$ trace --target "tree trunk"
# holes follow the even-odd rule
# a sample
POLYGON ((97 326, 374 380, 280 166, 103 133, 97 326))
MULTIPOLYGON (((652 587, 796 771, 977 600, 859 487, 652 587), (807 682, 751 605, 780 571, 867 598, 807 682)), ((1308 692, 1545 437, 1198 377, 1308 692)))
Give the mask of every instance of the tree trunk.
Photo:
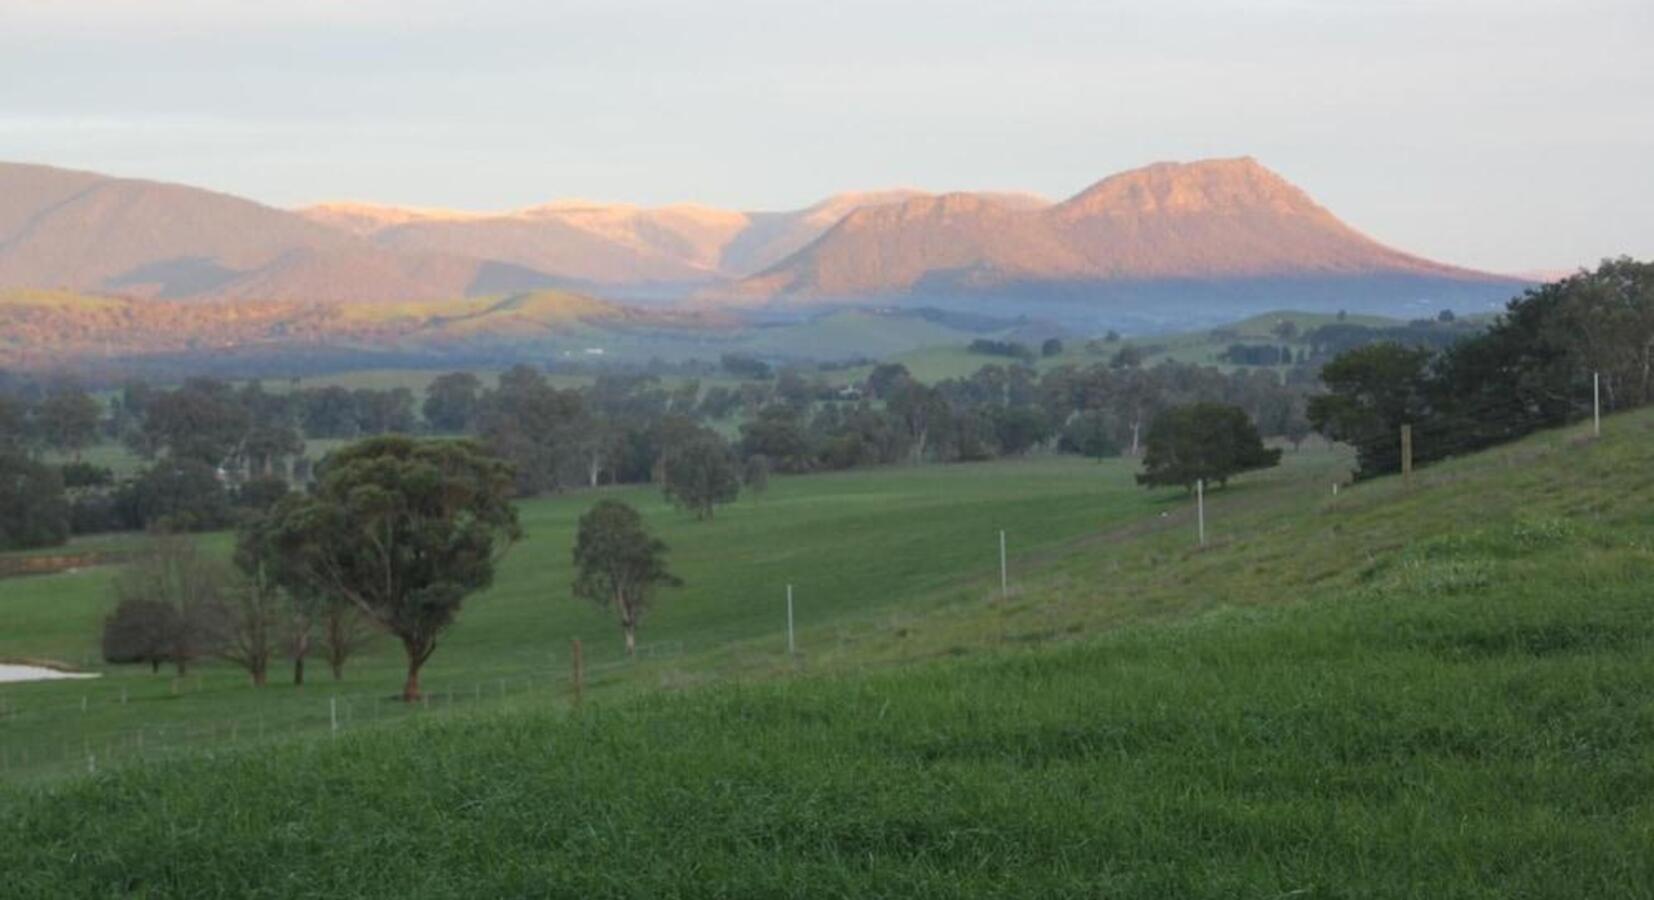
POLYGON ((408 662, 408 670, 403 692, 403 700, 410 703, 419 701, 422 697, 419 676, 421 668, 434 650, 434 644, 426 644, 416 640, 404 639, 404 646, 408 662))
POLYGON ((255 688, 261 688, 267 685, 267 670, 263 667, 253 668, 251 672, 252 683, 255 688))
POLYGON ((422 663, 418 658, 410 656, 408 664, 408 670, 404 687, 402 699, 409 703, 418 702, 421 698, 419 675, 422 663))
POLYGON ((623 590, 617 589, 613 601, 622 627, 626 653, 629 659, 635 657, 636 641, 636 617, 631 609, 627 598, 623 590))
POLYGON ((150 660, 152 668, 152 674, 158 674, 160 662, 160 658, 153 658, 150 660))
POLYGON ((312 639, 312 622, 308 615, 300 615, 295 618, 291 648, 293 656, 294 668, 294 675, 293 682, 295 686, 304 686, 304 664, 310 648, 312 639))
POLYGON ((332 675, 335 681, 342 681, 343 675, 343 666, 344 662, 342 658, 330 658, 329 663, 332 675))

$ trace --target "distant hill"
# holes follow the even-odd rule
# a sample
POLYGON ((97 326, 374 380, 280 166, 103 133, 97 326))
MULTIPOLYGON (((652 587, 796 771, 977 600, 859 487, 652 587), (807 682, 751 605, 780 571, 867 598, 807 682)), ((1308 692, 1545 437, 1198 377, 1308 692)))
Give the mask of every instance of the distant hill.
POLYGON ((32 165, 0 164, 0 288, 56 289, 172 300, 227 298, 321 302, 370 301, 461 296, 490 271, 486 261, 448 254, 396 252, 295 214, 233 196, 180 185, 110 177, 32 165))
POLYGON ((164 356, 247 354, 297 354, 320 347, 371 355, 391 352, 430 358, 491 351, 543 352, 577 342, 592 334, 667 333, 680 342, 723 338, 735 333, 738 322, 716 314, 637 309, 567 292, 542 291, 502 297, 368 303, 317 303, 271 300, 175 300, 88 296, 56 291, 0 290, 0 367, 54 371, 75 362, 114 361, 164 356))
POLYGON ((818 304, 917 305, 1004 318, 1035 317, 1078 329, 1170 327, 1224 321, 1269 309, 1348 310, 1403 315, 1443 306, 1474 313, 1515 293, 1525 281, 1439 263, 1384 246, 1347 226, 1302 191, 1250 158, 1154 165, 1109 177, 1059 204, 1026 194, 975 192, 935 194, 909 189, 840 193, 802 209, 777 212, 736 211, 686 204, 656 207, 565 200, 498 214, 341 202, 291 211, 187 186, 20 164, 0 164, 0 289, 55 290, 153 300, 294 303, 400 302, 518 294, 553 289, 631 301, 674 304, 694 297, 697 308, 753 308, 793 315, 818 304))
MULTIPOLYGON (((651 285, 695 286, 746 276, 777 263, 808 245, 852 211, 931 196, 914 189, 837 194, 809 207, 787 212, 743 212, 690 204, 655 207, 567 200, 504 213, 459 212, 353 203, 320 204, 297 211, 306 218, 368 238, 381 247, 402 251, 435 252, 503 261, 594 288, 651 285)), ((1031 195, 993 194, 998 201, 1019 209, 1047 202, 1031 195)))
POLYGON ((60 291, 0 290, 0 368, 101 375, 159 364, 172 371, 306 371, 315 367, 348 369, 390 363, 403 365, 537 363, 564 355, 637 364, 650 360, 715 359, 726 351, 794 361, 843 361, 883 357, 926 347, 961 346, 977 335, 1010 335, 1018 322, 953 317, 933 310, 834 310, 787 323, 757 324, 715 311, 686 311, 629 306, 569 292, 546 290, 490 297, 368 303, 318 303, 259 300, 177 300, 83 295, 60 291))
POLYGON ((851 212, 818 239, 786 259, 726 290, 705 292, 704 298, 737 303, 811 303, 900 297, 1052 295, 1118 299, 1137 295, 1139 304, 1167 292, 1216 296, 1320 287, 1358 299, 1371 294, 1428 294, 1508 296, 1522 281, 1435 262, 1382 245, 1346 225, 1302 191, 1251 158, 1162 163, 1108 177, 1060 204, 1030 208, 1011 205, 980 195, 923 196, 851 212))

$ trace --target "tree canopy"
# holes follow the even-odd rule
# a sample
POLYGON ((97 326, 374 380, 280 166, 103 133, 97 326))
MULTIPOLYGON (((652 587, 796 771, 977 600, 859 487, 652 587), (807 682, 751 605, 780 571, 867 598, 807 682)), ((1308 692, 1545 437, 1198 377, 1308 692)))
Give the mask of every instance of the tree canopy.
POLYGON ((60 470, 41 463, 16 450, 0 446, 0 550, 35 548, 62 544, 70 535, 70 514, 60 470))
POLYGON ((1499 319, 1485 331, 1440 349, 1391 343, 1349 349, 1323 367, 1322 379, 1330 393, 1310 400, 1309 419, 1325 436, 1356 446, 1362 478, 1400 469, 1398 429, 1403 423, 1413 426, 1415 462, 1426 462, 1512 440, 1539 429, 1559 426, 1591 414, 1593 376, 1600 376, 1604 410, 1628 409, 1654 402, 1654 264, 1622 259, 1604 261, 1599 269, 1540 286, 1511 301, 1499 319))
POLYGON ((635 655, 637 630, 655 587, 681 585, 681 581, 667 570, 665 557, 667 546, 647 531, 641 517, 634 508, 618 500, 606 499, 600 501, 580 518, 572 557, 577 574, 572 588, 575 596, 615 610, 622 628, 627 655, 635 655))
POLYGON ((436 649, 439 636, 454 622, 466 597, 491 583, 498 558, 521 534, 512 496, 512 469, 470 441, 422 441, 392 436, 364 440, 334 453, 324 461, 313 493, 279 505, 278 544, 327 590, 345 598, 403 643, 408 666, 403 698, 410 701, 420 698, 419 671, 436 649))
POLYGON ((712 519, 716 505, 734 502, 740 491, 740 473, 733 454, 726 443, 714 433, 694 436, 670 452, 665 461, 663 490, 668 499, 702 519, 712 519))
POLYGON ((1143 473, 1137 476, 1138 483, 1149 486, 1180 485, 1192 491, 1198 479, 1221 487, 1235 474, 1278 465, 1282 451, 1264 447, 1258 430, 1243 410, 1236 407, 1210 403, 1197 403, 1168 410, 1154 420, 1147 434, 1143 473))

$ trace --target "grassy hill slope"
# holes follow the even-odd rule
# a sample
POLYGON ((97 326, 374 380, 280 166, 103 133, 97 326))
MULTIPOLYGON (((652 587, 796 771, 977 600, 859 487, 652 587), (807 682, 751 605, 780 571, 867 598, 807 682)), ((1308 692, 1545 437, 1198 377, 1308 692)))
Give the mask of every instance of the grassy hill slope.
MULTIPOLYGON (((837 652, 841 632, 846 646, 940 606, 983 595, 997 562, 997 531, 1009 530, 1013 562, 1107 528, 1153 516, 1175 492, 1142 490, 1132 483, 1132 462, 1093 463, 1063 458, 961 466, 898 467, 803 477, 776 477, 767 493, 720 510, 716 519, 703 523, 667 506, 656 488, 630 487, 536 499, 520 506, 527 539, 507 556, 492 588, 471 600, 424 674, 434 698, 433 715, 532 690, 544 701, 566 691, 569 639, 582 637, 597 696, 703 683, 746 672, 788 671, 783 628, 785 584, 795 584, 801 645, 810 654, 837 652), (576 520, 599 496, 615 496, 637 506, 671 547, 670 562, 687 584, 660 596, 640 632, 646 659, 635 666, 620 665, 620 633, 611 613, 572 599, 570 555, 576 520)), ((346 681, 334 684, 314 657, 307 688, 294 689, 279 669, 269 690, 253 692, 244 673, 220 662, 199 665, 175 689, 167 671, 97 664, 99 623, 111 606, 111 566, 91 566, 51 575, 0 581, 0 657, 54 658, 102 672, 98 680, 0 686, 0 779, 85 772, 89 752, 101 767, 160 753, 223 749, 267 734, 327 732, 333 696, 348 724, 407 714, 394 698, 404 667, 400 645, 381 639, 349 663, 346 681)), ((140 543, 131 535, 76 540, 64 552, 131 553, 140 543)), ((1293 463, 1322 469, 1343 464, 1339 457, 1304 454, 1293 463)), ((209 551, 227 553, 228 535, 206 537, 209 551)))
POLYGON ((600 700, 571 715, 549 697, 455 719, 363 729, 333 741, 294 741, 207 761, 138 768, 0 800, 0 861, 18 893, 265 896, 1091 896, 1146 897, 1645 896, 1654 890, 1654 598, 1654 414, 1610 418, 1601 442, 1560 431, 1421 471, 1411 486, 1385 479, 1330 494, 1326 470, 1300 466, 1241 483, 1211 498, 1209 546, 1195 547, 1182 501, 1019 557, 1012 596, 1000 599, 981 576, 885 628, 801 634, 807 678, 774 678, 789 668, 771 633, 731 641, 701 664, 741 683, 619 702, 600 700))

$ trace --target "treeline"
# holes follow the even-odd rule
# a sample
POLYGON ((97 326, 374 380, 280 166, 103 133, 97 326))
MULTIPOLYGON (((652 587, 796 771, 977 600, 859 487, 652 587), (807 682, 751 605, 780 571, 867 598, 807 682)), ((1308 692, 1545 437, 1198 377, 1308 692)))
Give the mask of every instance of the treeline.
POLYGON ((1481 326, 1458 319, 1451 310, 1444 310, 1434 319, 1418 319, 1400 325, 1374 326, 1345 322, 1330 323, 1310 330, 1301 337, 1302 362, 1325 362, 1350 350, 1379 343, 1391 343, 1440 351, 1482 331, 1481 326))
POLYGON ((606 483, 656 483, 701 515, 745 481, 761 483, 771 470, 794 473, 906 462, 956 462, 1015 456, 1041 449, 1100 457, 1137 452, 1146 425, 1159 410, 1194 401, 1219 402, 1244 408, 1265 435, 1301 440, 1307 433, 1303 384, 1288 383, 1272 372, 1223 372, 1171 362, 1147 369, 1118 358, 1105 365, 1059 367, 1041 375, 1022 365, 986 365, 972 376, 925 385, 899 365, 878 365, 863 384, 847 386, 789 368, 765 381, 703 387, 693 379, 670 386, 653 376, 605 374, 583 387, 558 388, 541 370, 521 365, 503 374, 492 387, 471 373, 449 373, 432 381, 420 402, 405 388, 382 391, 328 387, 274 392, 255 381, 240 385, 199 377, 167 391, 141 382, 128 383, 105 406, 72 385, 13 393, 0 402, 0 461, 8 473, 0 546, 49 546, 74 533, 153 528, 194 532, 227 527, 310 480, 314 463, 306 454, 306 438, 338 438, 390 433, 470 434, 514 468, 518 493, 526 495, 606 483), (73 458, 100 440, 120 440, 147 462, 125 480, 83 461, 48 466, 40 454, 48 449, 73 458))
POLYGON ((1281 343, 1249 341, 1233 328, 1214 329, 1208 334, 1213 340, 1229 342, 1217 359, 1233 365, 1269 367, 1305 367, 1313 369, 1350 350, 1378 343, 1390 343, 1440 350, 1480 332, 1482 327, 1475 323, 1462 321, 1450 310, 1442 310, 1434 319, 1418 319, 1396 325, 1376 325, 1350 322, 1342 312, 1333 322, 1303 331, 1292 319, 1282 319, 1271 330, 1271 335, 1281 343))
POLYGON ((1264 435, 1301 441, 1310 431, 1304 412, 1306 388, 1266 371, 1223 372, 1207 367, 1166 363, 1153 367, 1065 366, 1040 374, 1021 366, 985 366, 970 377, 924 385, 900 365, 882 364, 854 391, 786 370, 771 384, 702 390, 692 382, 668 389, 652 378, 601 377, 587 389, 559 389, 533 368, 517 367, 501 377, 498 389, 486 391, 466 375, 445 376, 434 384, 426 406, 467 411, 443 421, 467 426, 489 449, 515 466, 520 492, 530 494, 576 485, 655 482, 674 495, 687 479, 728 482, 730 473, 823 471, 906 462, 958 462, 1017 456, 1040 449, 1102 457, 1138 452, 1145 427, 1162 410, 1194 402, 1217 402, 1243 409, 1264 435), (735 419, 733 437, 724 423, 735 419))
POLYGON ((70 381, 45 384, 8 375, 0 393, 0 549, 59 545, 71 534, 159 528, 174 531, 201 531, 226 527, 285 493, 290 482, 308 482, 313 461, 306 456, 306 438, 345 438, 388 433, 411 433, 420 429, 412 392, 404 388, 381 391, 332 387, 271 392, 256 381, 238 386, 212 378, 194 378, 171 390, 140 381, 129 381, 105 403, 70 381), (146 462, 137 473, 125 478, 82 459, 83 452, 97 444, 122 443, 146 462), (55 466, 45 461, 48 451, 70 460, 55 466))
POLYGON ((1159 411, 1194 402, 1215 402, 1242 408, 1263 434, 1299 441, 1310 432, 1304 414, 1307 383, 1266 371, 1233 372, 1170 362, 1151 367, 1118 352, 1105 364, 1056 367, 1042 374, 1024 365, 986 365, 970 376, 923 384, 900 365, 877 365, 868 377, 850 386, 820 373, 787 368, 763 380, 704 386, 692 378, 669 384, 651 375, 601 374, 583 387, 561 387, 535 366, 517 366, 491 384, 468 372, 447 373, 433 380, 421 398, 404 388, 381 391, 332 387, 269 390, 257 381, 236 385, 209 378, 193 378, 170 390, 132 381, 102 403, 74 386, 13 385, 0 410, 0 464, 9 474, 0 522, 0 547, 58 544, 71 533, 145 529, 200 531, 228 527, 263 509, 314 475, 305 440, 395 433, 470 436, 512 467, 520 496, 609 483, 654 483, 696 515, 707 516, 742 489, 762 485, 771 471, 794 473, 899 463, 976 461, 1046 451, 1102 457, 1139 452, 1144 431, 1159 411), (82 451, 104 440, 122 442, 145 461, 129 478, 78 460, 82 451), (47 450, 69 457, 69 463, 46 464, 47 450))
POLYGON ((1357 447, 1361 478, 1400 470, 1399 431, 1402 425, 1412 426, 1414 461, 1427 462, 1510 441, 1537 430, 1564 425, 1592 414, 1593 376, 1599 376, 1604 411, 1636 408, 1654 400, 1654 264, 1624 258, 1604 261, 1597 270, 1538 287, 1511 301, 1500 318, 1484 331, 1440 349, 1389 340, 1348 350, 1324 366, 1320 375, 1329 392, 1310 401, 1309 417, 1319 432, 1357 447))

